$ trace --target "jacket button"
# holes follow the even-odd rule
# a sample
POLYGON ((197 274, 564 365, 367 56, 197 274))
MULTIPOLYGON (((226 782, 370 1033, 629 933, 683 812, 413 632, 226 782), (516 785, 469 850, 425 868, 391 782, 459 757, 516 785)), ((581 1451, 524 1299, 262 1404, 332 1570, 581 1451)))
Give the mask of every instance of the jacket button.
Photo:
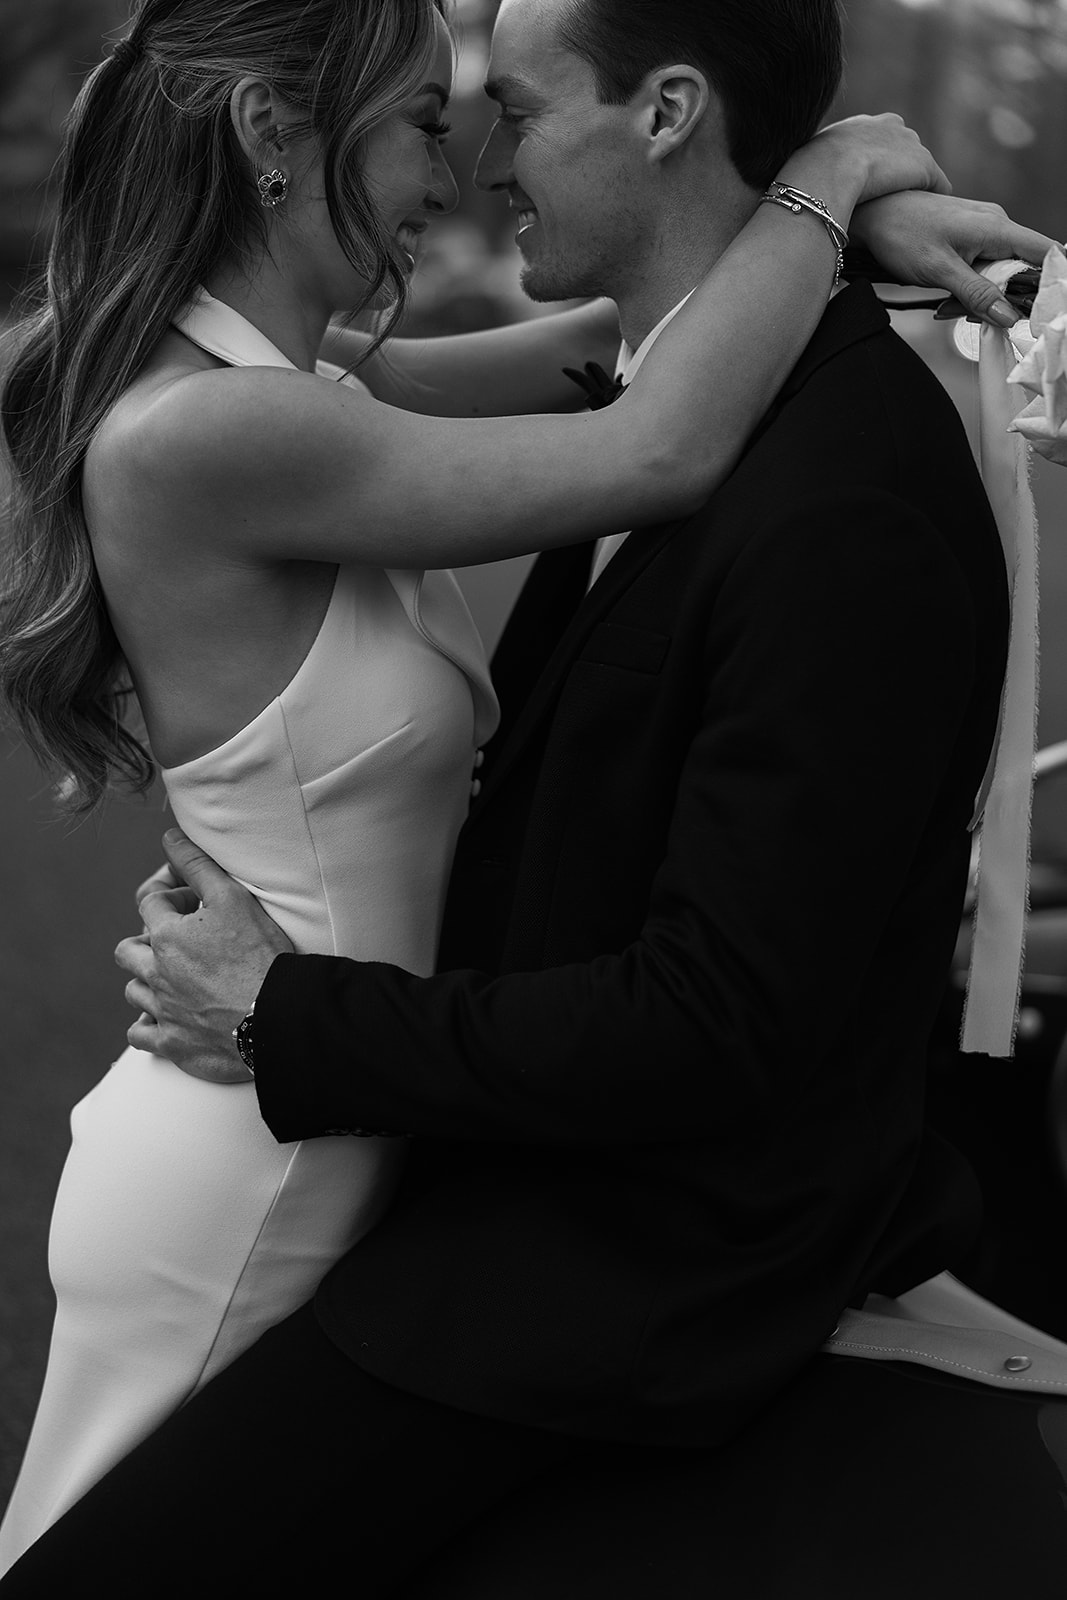
POLYGON ((1030 1368, 1032 1364, 1031 1358, 1024 1355, 1016 1355, 1006 1359, 1003 1364, 1005 1370, 1011 1373, 1022 1372, 1030 1368))

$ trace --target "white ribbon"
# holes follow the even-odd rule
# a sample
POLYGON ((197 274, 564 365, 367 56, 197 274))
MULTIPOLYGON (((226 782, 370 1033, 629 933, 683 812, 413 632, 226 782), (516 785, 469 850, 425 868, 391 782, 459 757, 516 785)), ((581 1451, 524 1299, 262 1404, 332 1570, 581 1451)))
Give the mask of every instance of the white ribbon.
MULTIPOLYGON (((1018 353, 1007 332, 983 324, 979 352, 980 439, 981 471, 1003 545, 1011 596, 1011 632, 998 735, 978 800, 971 828, 980 828, 978 883, 966 1001, 961 1032, 961 1050, 999 1057, 1012 1056, 1017 1023, 1029 897, 1030 825, 1035 748, 1038 671, 1038 609, 1037 526, 1029 480, 1029 449, 1023 437, 1010 430, 1026 399, 1008 382, 1016 367, 1018 353)), ((1026 263, 998 262, 985 272, 1001 289, 1026 263)))

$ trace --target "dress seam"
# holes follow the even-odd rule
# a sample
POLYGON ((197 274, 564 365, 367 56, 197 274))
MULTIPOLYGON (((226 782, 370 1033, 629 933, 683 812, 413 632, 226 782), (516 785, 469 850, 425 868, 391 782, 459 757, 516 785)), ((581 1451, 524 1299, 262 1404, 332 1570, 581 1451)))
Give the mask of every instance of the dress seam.
MULTIPOLYGON (((296 1141, 276 1186, 272 1198, 246 1251, 240 1272, 236 1275, 224 1308, 218 1320, 213 1337, 187 1398, 196 1393, 222 1336, 228 1317, 233 1310, 263 1234, 278 1204, 303 1141, 296 1141)), ((284 702, 279 695, 277 702, 280 713, 295 786, 301 801, 301 815, 312 856, 329 924, 331 951, 337 953, 336 930, 331 900, 327 891, 321 858, 308 814, 297 760, 289 728, 284 702)), ((316 643, 323 635, 321 628, 316 643)))

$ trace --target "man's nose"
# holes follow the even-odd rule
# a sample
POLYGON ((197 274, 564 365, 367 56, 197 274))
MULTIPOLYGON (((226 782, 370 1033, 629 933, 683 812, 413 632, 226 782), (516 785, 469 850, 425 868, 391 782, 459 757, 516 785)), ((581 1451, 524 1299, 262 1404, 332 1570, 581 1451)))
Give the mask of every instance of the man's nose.
POLYGON ((474 177, 475 186, 482 191, 493 191, 508 187, 513 179, 512 156, 512 146, 506 131, 498 122, 491 131, 479 156, 474 177))

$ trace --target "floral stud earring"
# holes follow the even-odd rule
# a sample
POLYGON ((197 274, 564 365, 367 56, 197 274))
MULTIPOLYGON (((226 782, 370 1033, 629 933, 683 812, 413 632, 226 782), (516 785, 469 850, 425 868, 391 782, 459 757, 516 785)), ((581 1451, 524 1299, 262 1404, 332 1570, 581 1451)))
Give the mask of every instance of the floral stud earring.
POLYGON ((288 177, 277 168, 259 176, 257 185, 262 205, 273 210, 286 200, 289 181, 288 177))

